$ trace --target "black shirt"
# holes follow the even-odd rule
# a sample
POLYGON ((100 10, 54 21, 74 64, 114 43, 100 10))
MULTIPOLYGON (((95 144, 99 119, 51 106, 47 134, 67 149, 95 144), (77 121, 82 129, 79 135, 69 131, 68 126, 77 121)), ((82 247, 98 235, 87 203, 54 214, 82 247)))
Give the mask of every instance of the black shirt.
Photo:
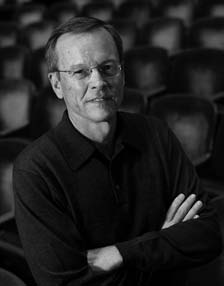
POLYGON ((30 145, 17 159, 14 169, 14 186, 16 201, 16 219, 27 259, 38 285, 44 286, 69 285, 128 285, 155 285, 164 285, 175 285, 172 279, 177 277, 174 271, 202 264, 212 259, 220 252, 221 238, 215 214, 208 204, 206 195, 201 188, 200 183, 193 167, 181 148, 179 143, 169 129, 157 119, 123 113, 118 114, 115 150, 112 158, 108 158, 95 144, 75 130, 66 113, 58 126, 30 145), (200 213, 200 218, 177 224, 172 227, 161 230, 168 208, 175 197, 182 192, 187 196, 192 193, 197 194, 197 198, 203 201, 204 205, 200 213), (111 272, 95 273, 88 267, 86 250, 115 244, 123 257, 124 263, 120 268, 111 272))

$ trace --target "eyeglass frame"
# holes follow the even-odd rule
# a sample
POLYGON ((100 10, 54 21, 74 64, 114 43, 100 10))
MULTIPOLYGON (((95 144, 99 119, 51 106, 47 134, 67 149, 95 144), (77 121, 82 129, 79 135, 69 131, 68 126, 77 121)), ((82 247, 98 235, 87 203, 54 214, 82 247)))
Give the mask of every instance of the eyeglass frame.
POLYGON ((89 78, 92 73, 93 68, 94 69, 97 69, 103 78, 111 78, 116 76, 121 72, 122 68, 122 64, 116 61, 112 60, 109 60, 94 66, 87 67, 83 66, 83 69, 81 66, 77 71, 73 70, 55 70, 51 72, 67 73, 72 75, 70 76, 75 78, 75 75, 77 75, 80 70, 84 69, 88 70, 88 74, 85 76, 81 78, 76 78, 78 80, 84 80, 89 78), (117 71, 115 74, 111 75, 105 75, 103 71, 101 70, 101 66, 105 65, 110 62, 116 64, 117 70, 117 71))

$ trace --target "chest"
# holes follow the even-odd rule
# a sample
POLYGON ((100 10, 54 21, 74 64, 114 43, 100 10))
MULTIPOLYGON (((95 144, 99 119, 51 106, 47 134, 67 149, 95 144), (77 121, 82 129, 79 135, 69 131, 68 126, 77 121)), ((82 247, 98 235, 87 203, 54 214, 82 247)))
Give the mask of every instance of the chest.
POLYGON ((80 230, 87 239, 87 243, 89 247, 96 247, 105 243, 105 245, 137 236, 147 231, 159 229, 164 219, 167 208, 167 194, 168 184, 165 178, 165 174, 157 157, 149 154, 143 157, 140 153, 134 153, 122 152, 113 160, 103 160, 96 157, 92 158, 83 166, 73 174, 73 187, 68 191, 71 204, 78 218, 80 230))

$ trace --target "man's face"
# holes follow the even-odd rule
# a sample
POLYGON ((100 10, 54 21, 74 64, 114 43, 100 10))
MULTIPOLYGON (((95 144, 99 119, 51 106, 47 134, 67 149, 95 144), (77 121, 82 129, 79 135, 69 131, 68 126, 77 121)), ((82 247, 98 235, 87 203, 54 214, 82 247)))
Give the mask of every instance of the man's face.
POLYGON ((95 123, 109 120, 114 115, 122 100, 123 92, 123 74, 120 68, 114 76, 106 76, 102 70, 110 70, 110 64, 119 63, 119 58, 117 49, 112 37, 108 32, 103 29, 99 29, 88 33, 83 33, 75 35, 70 33, 64 35, 59 38, 56 47, 56 51, 58 58, 58 70, 65 71, 75 71, 76 74, 61 72, 59 78, 56 73, 52 73, 49 77, 55 92, 59 98, 64 98, 68 111, 70 117, 74 120, 78 120, 79 123, 95 122, 95 123), (89 76, 83 76, 86 67, 92 67, 89 76), (96 67, 102 67, 101 71, 96 67))

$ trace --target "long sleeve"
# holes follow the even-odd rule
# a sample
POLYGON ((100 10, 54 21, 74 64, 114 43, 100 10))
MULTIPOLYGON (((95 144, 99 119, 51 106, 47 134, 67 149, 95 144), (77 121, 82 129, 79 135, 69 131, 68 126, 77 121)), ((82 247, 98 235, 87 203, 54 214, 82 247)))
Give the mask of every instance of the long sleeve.
POLYGON ((13 175, 16 209, 16 219, 25 254, 33 274, 39 286, 67 286, 96 285, 107 286, 111 285, 122 286, 141 285, 142 279, 147 284, 150 279, 150 273, 159 269, 175 269, 200 265, 217 256, 220 250, 221 238, 216 217, 202 189, 194 169, 184 154, 175 137, 157 121, 150 120, 148 127, 145 119, 129 115, 119 118, 121 128, 118 138, 116 153, 113 159, 109 160, 98 151, 95 146, 75 130, 66 117, 57 128, 34 142, 21 154, 15 163, 13 175), (204 206, 200 213, 200 218, 179 224, 164 230, 160 230, 168 208, 175 197, 182 192, 187 196, 192 193, 196 193, 198 199, 203 201, 204 206), (93 272, 87 263, 87 250, 116 244, 124 260, 123 266, 111 272, 101 273, 93 272), (142 278, 142 271, 147 274, 142 278))
POLYGON ((83 247, 82 238, 76 227, 74 222, 63 205, 62 200, 58 204, 56 198, 52 199, 45 183, 38 175, 30 172, 14 169, 14 184, 16 208, 16 217, 20 235, 23 245, 25 253, 34 276, 39 285, 48 286, 65 285, 72 286, 83 285, 83 280, 90 278, 92 274, 86 260, 86 253, 83 247))
MULTIPOLYGON (((172 132, 168 131, 168 143, 166 142, 168 156, 165 160, 168 164, 167 170, 170 181, 170 187, 169 192, 172 199, 176 197, 178 194, 183 193, 187 196, 193 193, 197 194, 197 198, 203 201, 203 207, 200 212, 200 218, 191 220, 177 224, 167 229, 151 231, 130 240, 118 243, 117 246, 124 259, 124 264, 129 267, 133 267, 145 271, 152 271, 164 269, 166 270, 185 269, 188 267, 198 266, 208 262, 216 257, 221 252, 221 236, 217 219, 215 212, 211 207, 207 196, 201 186, 200 181, 196 173, 194 168, 184 153, 179 143, 172 132)), ((170 200, 170 205, 173 200, 170 200)))

